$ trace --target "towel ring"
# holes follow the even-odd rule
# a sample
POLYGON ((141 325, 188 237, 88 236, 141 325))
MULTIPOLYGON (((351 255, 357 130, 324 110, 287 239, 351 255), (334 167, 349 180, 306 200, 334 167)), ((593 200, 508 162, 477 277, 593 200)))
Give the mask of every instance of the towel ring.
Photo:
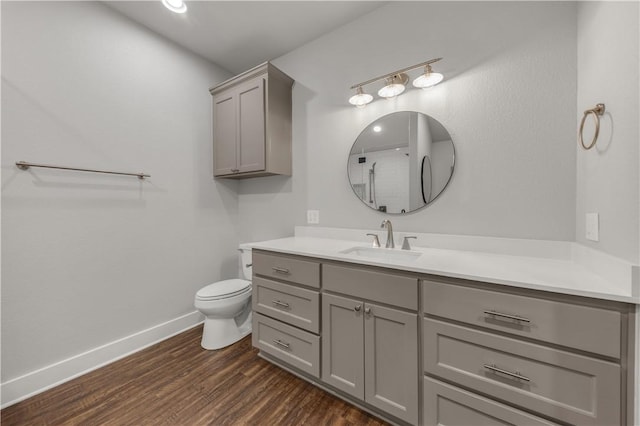
POLYGON ((595 144, 597 140, 599 134, 600 122, 599 116, 603 115, 605 111, 605 104, 600 103, 595 106, 597 107, 591 109, 585 110, 580 126, 579 133, 579 141, 583 148, 583 149, 588 150, 592 148, 595 144), (588 146, 584 144, 583 136, 583 132, 585 121, 588 115, 593 115, 595 122, 595 130, 593 138, 591 142, 588 146))

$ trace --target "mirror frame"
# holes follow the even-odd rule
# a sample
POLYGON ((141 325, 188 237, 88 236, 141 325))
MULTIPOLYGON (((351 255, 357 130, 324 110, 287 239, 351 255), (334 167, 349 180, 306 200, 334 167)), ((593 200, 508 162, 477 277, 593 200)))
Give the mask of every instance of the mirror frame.
MULTIPOLYGON (((451 137, 452 155, 451 172, 441 191, 432 199, 429 202, 418 208, 407 212, 386 212, 370 207, 358 194, 351 181, 351 178, 349 174, 349 160, 353 147, 362 133, 374 123, 382 118, 392 114, 403 113, 401 112, 422 114, 436 121, 451 135, 441 122, 437 120, 433 117, 423 112, 410 110, 404 110, 400 111, 395 111, 379 116, 369 123, 361 130, 349 149, 347 157, 346 171, 348 183, 353 193, 360 202, 372 211, 390 215, 401 216, 412 214, 422 210, 430 205, 441 196, 449 185, 455 173, 456 159, 456 148, 451 137)), ((421 194, 424 201, 424 189, 421 181, 421 194)), ((421 163, 421 174, 422 176, 424 165, 424 157, 421 163)))

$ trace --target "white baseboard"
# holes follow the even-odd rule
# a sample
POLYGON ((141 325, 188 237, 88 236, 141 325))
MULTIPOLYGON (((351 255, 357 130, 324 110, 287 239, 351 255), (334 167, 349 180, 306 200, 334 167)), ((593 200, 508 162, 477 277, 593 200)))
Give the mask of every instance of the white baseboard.
POLYGON ((168 338, 194 327, 203 322, 203 318, 198 310, 98 347, 34 371, 0 384, 1 404, 0 408, 4 408, 82 375, 127 356, 168 338))

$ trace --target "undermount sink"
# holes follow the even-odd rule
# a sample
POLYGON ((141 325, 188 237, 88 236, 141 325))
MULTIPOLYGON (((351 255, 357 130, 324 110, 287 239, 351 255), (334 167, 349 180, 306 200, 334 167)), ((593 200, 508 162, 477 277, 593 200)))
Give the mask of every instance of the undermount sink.
POLYGON ((353 255, 366 258, 390 260, 403 260, 410 261, 415 260, 423 254, 417 251, 393 249, 356 246, 358 247, 352 247, 341 251, 340 253, 353 255))

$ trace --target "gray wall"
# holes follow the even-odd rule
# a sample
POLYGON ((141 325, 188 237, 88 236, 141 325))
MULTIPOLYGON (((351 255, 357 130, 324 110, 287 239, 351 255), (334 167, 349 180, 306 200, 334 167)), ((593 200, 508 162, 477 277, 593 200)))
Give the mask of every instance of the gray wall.
MULTIPOLYGON (((576 3, 530 2, 392 2, 274 61, 297 82, 294 88, 294 177, 240 182, 239 196, 241 240, 246 241, 287 235, 294 225, 306 225, 306 209, 319 209, 321 226, 376 228, 385 215, 368 209, 354 196, 347 179, 347 157, 353 141, 364 127, 382 115, 399 110, 415 110, 433 116, 448 129, 456 146, 456 170, 449 187, 432 205, 416 213, 392 217, 396 230, 558 240, 575 240, 576 140, 576 3), (426 91, 411 89, 392 101, 376 100, 363 109, 352 108, 347 102, 352 84, 441 55, 445 59, 433 67, 447 76, 444 83, 426 91)), ((371 84, 365 89, 375 93, 380 85, 371 84)))
MULTIPOLYGON (((595 147, 588 151, 577 147, 577 189, 576 238, 578 242, 632 262, 640 263, 640 230, 639 119, 640 115, 639 100, 640 96, 639 77, 640 50, 639 2, 583 2, 578 6, 578 68, 577 127, 585 110, 593 107, 598 103, 605 103, 606 113, 601 119, 600 135, 595 147), (585 239, 585 213, 599 213, 600 223, 600 242, 592 242, 585 239)), ((585 142, 590 143, 594 130, 593 120, 590 116, 585 125, 585 142)))
POLYGON ((211 179, 211 101, 207 88, 229 77, 228 73, 140 27, 98 2, 2 2, 2 382, 193 311, 193 296, 200 287, 217 280, 237 276, 238 208, 236 183, 211 179), (151 173, 151 178, 141 183, 136 178, 36 169, 20 172, 13 163, 18 160, 103 169, 151 173))

